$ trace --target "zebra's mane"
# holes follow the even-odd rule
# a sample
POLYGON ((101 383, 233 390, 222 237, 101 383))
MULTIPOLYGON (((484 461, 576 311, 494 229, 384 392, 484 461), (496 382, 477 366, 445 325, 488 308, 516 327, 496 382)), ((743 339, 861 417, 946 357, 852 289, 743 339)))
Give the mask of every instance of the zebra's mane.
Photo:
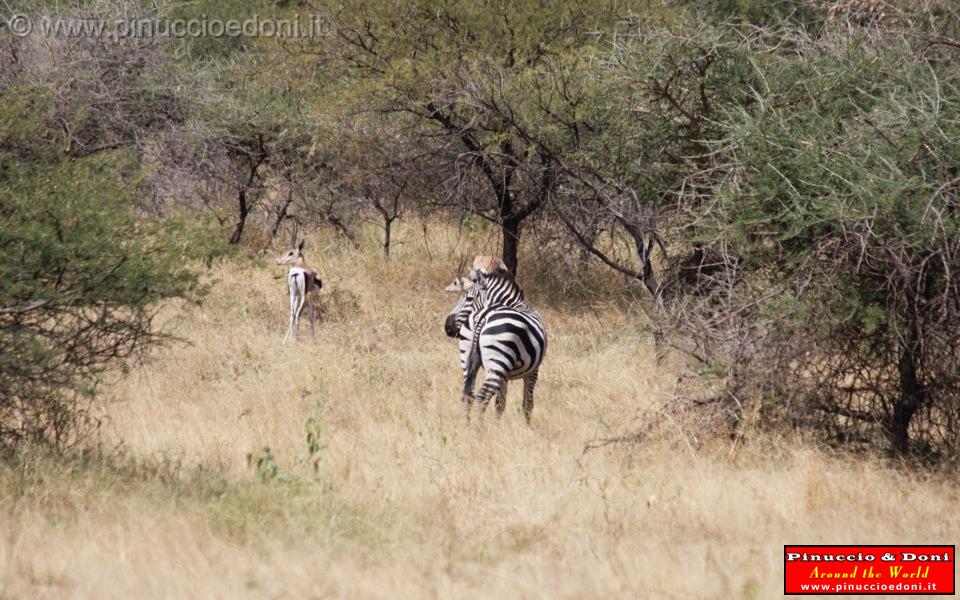
POLYGON ((519 299, 522 303, 525 303, 525 295, 523 290, 515 280, 512 274, 508 271, 501 270, 497 270, 491 273, 480 271, 478 273, 484 280, 486 282, 505 282, 510 288, 517 291, 519 299))

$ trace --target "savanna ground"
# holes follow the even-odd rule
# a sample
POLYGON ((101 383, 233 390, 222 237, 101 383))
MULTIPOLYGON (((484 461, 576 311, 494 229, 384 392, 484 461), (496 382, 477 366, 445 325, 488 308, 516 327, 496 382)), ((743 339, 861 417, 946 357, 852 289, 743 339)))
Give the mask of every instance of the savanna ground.
POLYGON ((464 425, 459 399, 460 375, 454 343, 443 336, 442 321, 456 299, 441 292, 460 253, 491 251, 495 244, 433 228, 426 239, 417 227, 408 227, 390 259, 383 259, 371 239, 358 251, 326 239, 308 238, 308 260, 324 277, 322 317, 314 340, 303 327, 299 344, 281 344, 288 306, 282 268, 273 265, 273 254, 238 256, 211 268, 212 291, 201 306, 167 306, 161 317, 188 344, 170 344, 108 389, 98 450, 69 461, 24 458, 0 471, 0 598, 378 597, 545 598, 770 598, 782 595, 783 543, 950 543, 960 534, 960 496, 954 483, 867 458, 838 457, 795 438, 760 435, 735 442, 680 424, 664 423, 664 434, 643 443, 613 444, 584 452, 586 442, 632 432, 672 390, 680 360, 669 356, 658 366, 639 302, 623 294, 623 282, 594 273, 595 293, 563 293, 565 277, 549 274, 550 265, 520 267, 529 300, 542 311, 550 336, 548 358, 542 371, 532 427, 519 414, 520 385, 513 384, 503 419, 488 410, 483 431, 464 425))

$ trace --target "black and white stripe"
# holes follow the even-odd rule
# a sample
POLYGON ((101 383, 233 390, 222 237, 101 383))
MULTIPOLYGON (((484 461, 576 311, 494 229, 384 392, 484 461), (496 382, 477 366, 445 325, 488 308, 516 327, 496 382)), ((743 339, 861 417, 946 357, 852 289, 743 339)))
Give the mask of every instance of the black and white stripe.
POLYGON ((533 409, 533 392, 537 381, 539 369, 546 351, 547 337, 540 314, 525 304, 522 291, 509 275, 500 273, 491 274, 475 271, 472 277, 476 282, 463 296, 447 318, 445 328, 449 336, 458 338, 461 362, 464 372, 463 403, 468 419, 474 401, 481 416, 492 396, 497 395, 496 407, 498 415, 503 413, 508 380, 524 379, 523 410, 528 423, 533 409), (487 376, 478 394, 474 395, 475 380, 481 365, 487 376))

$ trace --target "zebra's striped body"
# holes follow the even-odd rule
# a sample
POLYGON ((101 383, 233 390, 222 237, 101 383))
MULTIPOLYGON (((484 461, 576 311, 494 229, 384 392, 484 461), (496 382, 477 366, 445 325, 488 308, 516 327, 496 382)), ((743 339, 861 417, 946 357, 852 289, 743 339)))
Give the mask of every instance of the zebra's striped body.
POLYGON ((448 335, 458 337, 461 362, 464 372, 463 400, 465 412, 468 418, 474 401, 481 416, 492 396, 498 395, 496 404, 498 415, 503 413, 508 380, 524 379, 523 410, 528 423, 533 409, 533 392, 538 376, 539 369, 545 354, 547 341, 546 332, 540 315, 524 303, 522 291, 508 275, 492 274, 474 271, 475 284, 467 291, 447 318, 445 326, 448 335), (485 370, 486 378, 478 394, 474 397, 475 380, 481 365, 485 370))

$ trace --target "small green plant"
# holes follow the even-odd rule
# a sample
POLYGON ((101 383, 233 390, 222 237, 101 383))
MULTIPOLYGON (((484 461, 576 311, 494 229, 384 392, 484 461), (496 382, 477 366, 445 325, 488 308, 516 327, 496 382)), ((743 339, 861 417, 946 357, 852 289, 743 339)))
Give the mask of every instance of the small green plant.
MULTIPOLYGON (((251 452, 246 455, 247 464, 249 468, 253 469, 260 480, 265 483, 276 481, 276 482, 297 484, 299 480, 282 470, 277 462, 275 454, 269 446, 265 446, 258 452, 251 452)), ((315 419, 311 417, 305 422, 306 440, 306 454, 300 454, 297 458, 299 464, 309 464, 316 475, 320 473, 321 453, 328 445, 322 442, 325 432, 323 426, 315 419)))
POLYGON ((248 453, 246 457, 248 466, 254 469, 257 475, 262 482, 279 481, 286 481, 288 478, 280 468, 270 447, 264 447, 259 453, 248 453))
POLYGON ((307 418, 305 425, 306 434, 307 454, 300 456, 300 462, 305 463, 310 465, 315 473, 319 473, 321 458, 320 453, 327 447, 327 443, 321 443, 325 430, 315 418, 307 418))

